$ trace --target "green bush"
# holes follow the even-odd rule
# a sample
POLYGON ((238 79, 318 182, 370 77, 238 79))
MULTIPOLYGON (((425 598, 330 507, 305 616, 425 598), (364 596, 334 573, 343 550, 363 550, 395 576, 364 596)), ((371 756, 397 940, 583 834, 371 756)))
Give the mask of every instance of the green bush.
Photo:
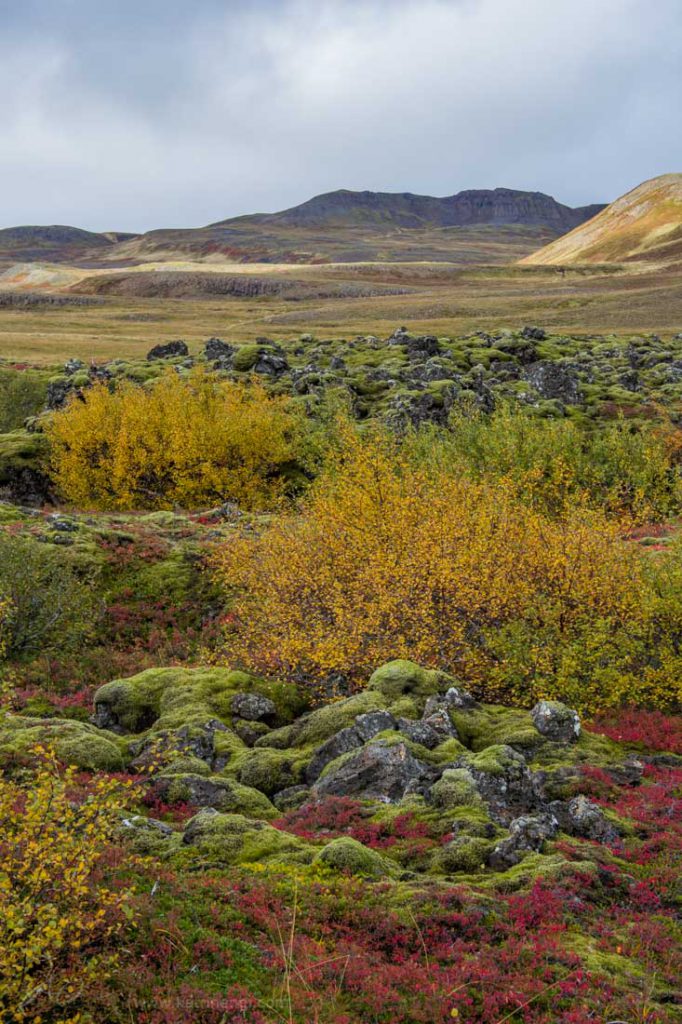
POLYGON ((578 502, 616 514, 627 514, 640 521, 665 518, 682 510, 682 478, 670 455, 664 431, 660 426, 634 425, 621 420, 604 423, 593 429, 587 429, 571 419, 541 418, 523 409, 506 404, 488 416, 471 406, 459 407, 451 414, 449 431, 425 426, 410 441, 415 459, 465 473, 477 480, 509 480, 524 500, 553 515, 578 502))
POLYGON ((0 533, 0 597, 8 602, 9 608, 6 623, 8 657, 19 657, 74 649, 90 635, 97 621, 99 609, 92 575, 82 575, 63 550, 31 539, 0 533))

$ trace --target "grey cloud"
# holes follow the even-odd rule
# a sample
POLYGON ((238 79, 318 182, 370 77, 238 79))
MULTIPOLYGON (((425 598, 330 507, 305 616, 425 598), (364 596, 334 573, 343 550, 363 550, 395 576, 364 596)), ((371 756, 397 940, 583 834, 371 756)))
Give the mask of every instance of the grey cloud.
POLYGON ((386 0, 258 0, 254 2, 143 0, 102 4, 75 0, 0 0, 0 139, 0 224, 62 222, 100 229, 196 225, 244 212, 282 208, 328 189, 343 187, 449 194, 461 188, 505 186, 543 190, 574 204, 613 198, 646 177, 682 168, 678 110, 682 107, 680 0, 386 0))

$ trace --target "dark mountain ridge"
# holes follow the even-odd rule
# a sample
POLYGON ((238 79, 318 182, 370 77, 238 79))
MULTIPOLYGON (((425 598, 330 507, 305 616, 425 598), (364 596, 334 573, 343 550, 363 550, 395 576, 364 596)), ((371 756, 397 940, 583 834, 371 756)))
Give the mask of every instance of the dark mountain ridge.
POLYGON ((272 226, 309 227, 356 226, 363 225, 410 228, 451 227, 485 224, 497 225, 510 224, 545 225, 561 231, 568 231, 600 212, 604 204, 572 208, 543 193, 497 188, 490 190, 467 190, 441 198, 408 193, 391 193, 364 191, 339 190, 319 195, 297 206, 272 214, 256 214, 233 218, 212 224, 211 228, 234 226, 246 227, 247 223, 272 226))

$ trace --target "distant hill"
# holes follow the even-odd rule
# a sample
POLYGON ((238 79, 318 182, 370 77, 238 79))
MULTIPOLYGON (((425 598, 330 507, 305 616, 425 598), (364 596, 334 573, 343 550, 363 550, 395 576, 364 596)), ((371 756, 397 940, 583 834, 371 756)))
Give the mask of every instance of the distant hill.
POLYGON ((92 232, 72 226, 58 225, 31 225, 0 229, 0 260, 24 261, 41 260, 65 261, 91 256, 96 259, 116 244, 138 237, 133 234, 116 232, 102 233, 92 232))
POLYGON ((499 188, 491 190, 470 190, 440 198, 413 194, 339 190, 317 196, 299 205, 277 213, 244 215, 195 229, 159 229, 139 235, 116 232, 95 233, 69 226, 24 226, 0 230, 0 262, 79 262, 100 265, 179 260, 243 262, 304 263, 383 261, 443 261, 463 264, 513 262, 533 252, 603 209, 598 205, 573 209, 542 193, 499 188))
POLYGON ((407 193, 391 193, 339 190, 317 196, 295 207, 273 214, 259 214, 222 221, 210 227, 241 226, 249 222, 264 225, 284 225, 294 227, 338 227, 364 225, 412 228, 518 224, 547 226, 560 231, 568 231, 603 208, 598 205, 575 209, 565 206, 544 193, 497 188, 493 190, 467 190, 448 197, 438 198, 407 193))
POLYGON ((560 238, 520 261, 524 264, 582 264, 636 262, 682 263, 682 173, 662 175, 644 182, 603 209, 597 216, 560 238))
POLYGON ((112 258, 143 260, 223 258, 236 261, 311 263, 321 262, 438 260, 465 264, 513 262, 581 223, 603 208, 599 205, 573 209, 544 194, 499 188, 492 190, 471 190, 441 198, 411 194, 340 190, 317 196, 295 207, 273 214, 253 214, 224 220, 199 229, 152 231, 114 249, 112 258))

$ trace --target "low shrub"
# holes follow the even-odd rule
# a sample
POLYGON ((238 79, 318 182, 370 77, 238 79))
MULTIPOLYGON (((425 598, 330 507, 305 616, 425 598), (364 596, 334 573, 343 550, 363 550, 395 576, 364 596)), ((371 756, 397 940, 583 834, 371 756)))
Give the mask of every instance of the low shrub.
POLYGON ((297 478, 296 463, 305 455, 304 423, 287 397, 270 397, 259 383, 234 384, 197 369, 184 378, 172 368, 147 388, 124 382, 113 391, 105 384, 97 384, 56 413, 47 429, 55 481, 65 500, 83 506, 102 509, 166 509, 176 506, 194 509, 231 500, 249 510, 278 506, 297 478))
POLYGON ((679 664, 674 650, 682 631, 682 614, 674 587, 656 596, 640 551, 620 538, 620 528, 601 512, 577 503, 555 518, 518 499, 516 486, 502 479, 493 484, 474 481, 442 464, 422 465, 391 436, 378 430, 362 438, 350 431, 314 486, 301 516, 284 517, 259 533, 246 533, 220 550, 216 573, 232 599, 226 630, 226 660, 299 681, 318 682, 339 674, 356 685, 366 680, 376 666, 396 657, 451 671, 469 681, 483 697, 528 705, 543 696, 563 699, 584 710, 595 711, 631 699, 667 706, 679 699, 679 664))

